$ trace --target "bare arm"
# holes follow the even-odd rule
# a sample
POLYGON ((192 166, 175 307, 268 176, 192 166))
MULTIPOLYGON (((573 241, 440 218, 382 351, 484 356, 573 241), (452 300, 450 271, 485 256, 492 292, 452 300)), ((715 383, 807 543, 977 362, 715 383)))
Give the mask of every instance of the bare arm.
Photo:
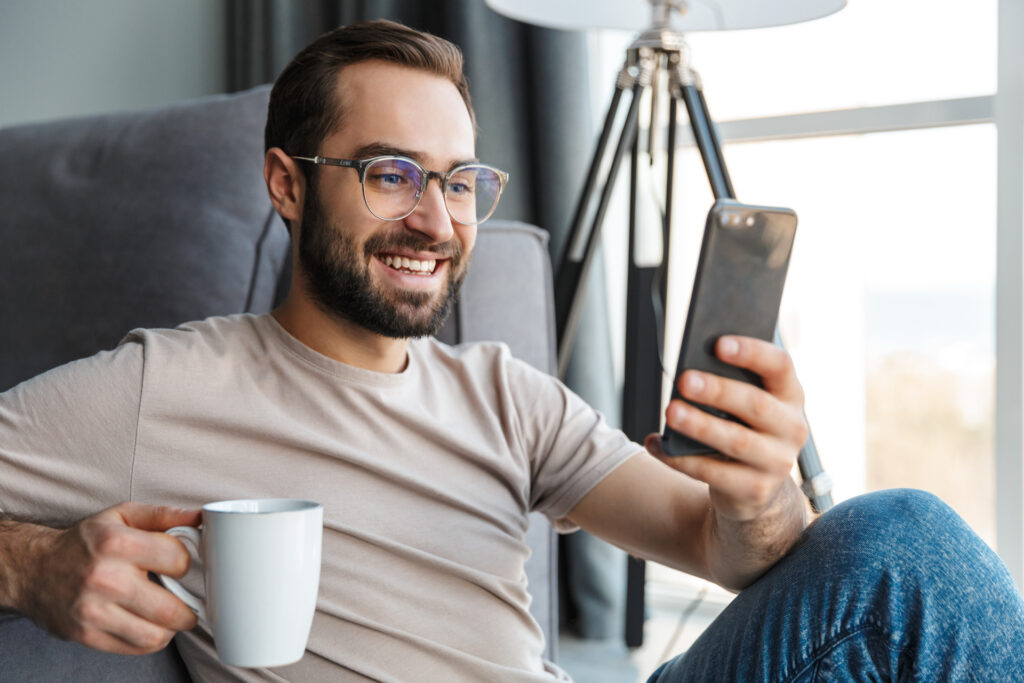
POLYGON ((181 601, 146 577, 149 570, 180 578, 187 570, 190 556, 178 540, 158 532, 176 525, 198 524, 200 512, 127 503, 103 511, 65 530, 24 522, 0 520, 0 604, 27 615, 54 634, 100 650, 124 654, 142 654, 164 648, 176 631, 194 627, 196 617, 181 601))
POLYGON ((568 515, 572 521, 639 556, 649 558, 711 580, 729 589, 740 589, 750 584, 783 556, 794 544, 807 522, 806 505, 789 474, 808 433, 802 415, 803 394, 788 354, 774 345, 754 339, 730 337, 719 340, 717 348, 720 359, 760 374, 765 389, 696 371, 685 372, 679 388, 685 397, 738 416, 747 426, 723 420, 674 400, 667 409, 667 421, 673 428, 708 445, 731 459, 708 456, 664 456, 658 435, 650 435, 645 444, 653 458, 641 454, 630 459, 595 487, 568 515))
POLYGON ((34 573, 34 563, 31 559, 39 552, 39 548, 55 530, 41 525, 7 519, 0 519, 0 605, 12 608, 27 615, 28 595, 30 591, 29 583, 34 573))

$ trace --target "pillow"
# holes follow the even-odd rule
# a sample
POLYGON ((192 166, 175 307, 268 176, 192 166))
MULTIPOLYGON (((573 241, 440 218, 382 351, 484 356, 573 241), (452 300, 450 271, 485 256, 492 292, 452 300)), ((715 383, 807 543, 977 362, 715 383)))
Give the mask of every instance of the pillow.
POLYGON ((287 267, 288 236, 283 223, 272 210, 262 178, 263 133, 269 88, 265 86, 234 95, 216 96, 148 110, 18 126, 0 130, 0 274, 0 391, 58 364, 112 347, 133 327, 165 327, 218 314, 268 311, 274 303, 278 280, 287 267))

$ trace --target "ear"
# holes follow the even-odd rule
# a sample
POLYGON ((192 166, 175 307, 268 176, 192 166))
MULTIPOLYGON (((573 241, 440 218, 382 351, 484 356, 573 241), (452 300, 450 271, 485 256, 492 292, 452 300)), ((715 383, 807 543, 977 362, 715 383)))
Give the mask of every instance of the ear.
POLYGON ((290 224, 295 224, 300 221, 305 187, 305 180, 298 168, 297 162, 277 147, 268 150, 265 157, 264 176, 268 191, 269 197, 275 210, 290 224))

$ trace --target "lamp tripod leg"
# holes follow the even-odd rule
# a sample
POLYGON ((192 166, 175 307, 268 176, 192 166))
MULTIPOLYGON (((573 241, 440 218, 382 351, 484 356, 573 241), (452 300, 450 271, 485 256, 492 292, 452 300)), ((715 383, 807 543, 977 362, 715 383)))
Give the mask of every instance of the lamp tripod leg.
MULTIPOLYGON (((623 157, 636 138, 638 127, 639 106, 643 90, 649 85, 653 65, 652 60, 643 60, 632 84, 632 99, 621 131, 589 230, 584 232, 584 215, 591 202, 596 182, 596 175, 604 156, 604 148, 600 145, 590 166, 595 181, 589 182, 578 206, 572 233, 564 250, 555 285, 556 330, 558 342, 558 377, 564 378, 575 337, 583 302, 586 278, 599 242, 601 228, 623 157), (575 253, 586 238, 582 256, 575 253)), ((604 125, 607 129, 614 120, 614 112, 622 93, 618 90, 604 125)))
MULTIPOLYGON (((664 369, 663 339, 664 323, 664 304, 667 294, 667 266, 670 247, 678 99, 670 92, 665 179, 665 204, 661 222, 662 256, 660 263, 653 265, 638 262, 636 247, 637 150, 634 146, 634 164, 631 176, 630 235, 627 295, 626 350, 626 373, 623 392, 623 430, 636 441, 641 442, 647 434, 661 430, 661 394, 652 387, 661 387, 664 369)), ((627 560, 625 615, 625 644, 631 648, 642 647, 644 638, 646 562, 631 556, 627 560)))

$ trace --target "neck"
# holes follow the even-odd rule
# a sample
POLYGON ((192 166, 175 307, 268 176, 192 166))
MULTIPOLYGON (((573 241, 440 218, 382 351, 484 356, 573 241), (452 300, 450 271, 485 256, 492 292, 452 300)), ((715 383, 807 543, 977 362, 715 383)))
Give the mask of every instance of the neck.
POLYGON ((391 338, 371 332, 351 322, 328 314, 315 305, 308 297, 298 297, 291 293, 284 303, 272 312, 273 317, 291 335, 310 348, 325 356, 349 365, 377 372, 396 373, 403 370, 407 363, 408 340, 391 338))

